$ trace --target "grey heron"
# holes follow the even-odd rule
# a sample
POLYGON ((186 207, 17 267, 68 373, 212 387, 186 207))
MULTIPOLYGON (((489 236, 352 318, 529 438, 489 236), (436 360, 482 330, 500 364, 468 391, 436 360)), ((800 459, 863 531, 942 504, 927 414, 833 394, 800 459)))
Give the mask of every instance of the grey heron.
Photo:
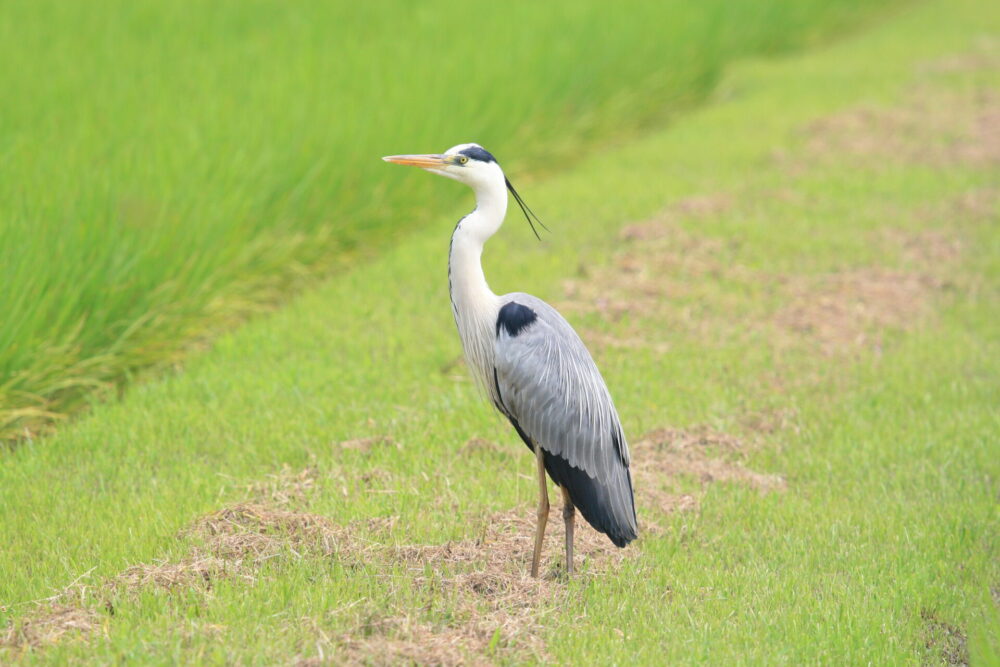
POLYGON ((509 190, 535 232, 532 217, 540 223, 510 183, 495 158, 478 144, 460 144, 441 154, 384 156, 386 162, 417 167, 463 183, 475 190, 476 208, 457 223, 450 242, 449 283, 452 309, 469 368, 476 381, 535 456, 539 487, 539 502, 531 574, 537 578, 549 505, 545 472, 562 491, 566 544, 566 570, 573 573, 573 536, 575 509, 597 530, 607 535, 616 546, 623 547, 638 536, 628 447, 615 406, 606 385, 588 350, 570 324, 549 304, 524 292, 498 296, 489 289, 480 260, 485 242, 498 231, 505 218, 509 190))

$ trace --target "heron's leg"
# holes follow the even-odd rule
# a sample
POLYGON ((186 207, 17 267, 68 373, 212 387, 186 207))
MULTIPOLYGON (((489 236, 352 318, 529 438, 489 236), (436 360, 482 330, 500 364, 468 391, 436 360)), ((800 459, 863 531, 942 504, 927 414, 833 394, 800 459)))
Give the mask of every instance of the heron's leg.
POLYGON ((531 572, 532 577, 538 578, 538 573, 544 535, 549 509, 549 503, 547 491, 546 475, 544 463, 544 456, 540 445, 536 444, 535 449, 538 475, 539 479, 539 504, 537 514, 537 527, 531 572))
POLYGON ((573 574, 574 570, 573 545, 574 539, 574 530, 575 508, 570 498, 569 493, 565 487, 560 487, 563 499, 563 516, 565 525, 566 555, 566 562, 567 574, 573 574))

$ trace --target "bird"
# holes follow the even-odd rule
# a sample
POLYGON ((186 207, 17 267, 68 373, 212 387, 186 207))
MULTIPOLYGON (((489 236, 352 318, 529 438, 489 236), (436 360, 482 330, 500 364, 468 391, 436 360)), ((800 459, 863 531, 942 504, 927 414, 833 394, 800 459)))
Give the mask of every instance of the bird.
POLYGON ((572 575, 575 513, 578 509, 586 521, 622 549, 638 536, 629 450, 621 422, 606 384, 586 346, 567 320, 554 308, 537 297, 518 292, 497 296, 489 287, 480 261, 485 243, 500 229, 507 212, 509 191, 537 237, 534 221, 544 226, 505 175, 495 157, 477 143, 456 144, 442 154, 416 154, 385 156, 385 162, 414 167, 463 183, 475 191, 475 209, 458 221, 451 238, 448 271, 451 305, 467 364, 477 384, 495 407, 507 419, 535 457, 539 496, 531 575, 537 579, 549 507, 546 473, 561 490, 565 531, 566 573, 572 575))

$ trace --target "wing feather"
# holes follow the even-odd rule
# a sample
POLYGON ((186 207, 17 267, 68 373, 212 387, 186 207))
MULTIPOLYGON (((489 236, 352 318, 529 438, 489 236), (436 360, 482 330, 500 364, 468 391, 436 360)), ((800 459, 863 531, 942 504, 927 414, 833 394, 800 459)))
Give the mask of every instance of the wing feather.
POLYGON ((606 532, 617 544, 635 538, 636 524, 628 448, 611 396, 591 356, 577 334, 559 313, 539 299, 525 294, 511 294, 503 298, 507 304, 518 304, 534 312, 535 319, 507 330, 498 319, 495 353, 495 379, 500 401, 498 406, 530 442, 539 444, 544 452, 561 460, 547 467, 554 480, 573 494, 570 484, 576 484, 579 497, 586 496, 599 506, 586 508, 574 497, 574 502, 595 527, 606 532))

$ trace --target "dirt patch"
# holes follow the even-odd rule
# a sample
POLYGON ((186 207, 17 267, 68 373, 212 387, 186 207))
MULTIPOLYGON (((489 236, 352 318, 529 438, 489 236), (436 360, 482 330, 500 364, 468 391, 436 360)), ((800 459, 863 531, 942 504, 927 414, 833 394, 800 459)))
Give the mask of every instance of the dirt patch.
POLYGON ((563 282, 564 298, 555 306, 563 312, 595 315, 602 321, 613 324, 612 331, 583 328, 581 334, 588 345, 599 348, 647 349, 659 354, 669 352, 671 335, 678 331, 701 336, 720 337, 733 328, 706 313, 706 309, 730 312, 739 305, 737 297, 720 294, 716 286, 719 281, 740 281, 748 278, 750 272, 733 259, 739 240, 726 241, 693 235, 679 226, 669 213, 652 220, 627 226, 620 235, 624 246, 609 265, 590 270, 588 275, 563 282))
POLYGON ((984 35, 978 39, 971 50, 961 53, 947 55, 920 65, 918 71, 923 74, 946 74, 988 72, 995 71, 1000 64, 1000 38, 984 35))
POLYGON ((267 475, 263 481, 253 483, 247 487, 247 496, 260 503, 282 506, 287 506, 291 505, 302 506, 306 505, 310 496, 316 491, 319 474, 316 468, 312 467, 296 470, 285 464, 279 472, 267 475))
POLYGON ((95 586, 74 583, 8 628, 0 638, 0 647, 20 648, 55 642, 70 634, 89 635, 100 626, 99 606, 113 616, 114 601, 123 595, 130 596, 152 588, 169 592, 194 589, 211 590, 217 581, 238 579, 249 585, 254 583, 263 564, 276 559, 295 560, 309 555, 333 558, 350 566, 362 565, 382 548, 381 543, 395 525, 396 517, 376 518, 339 525, 324 516, 253 503, 236 505, 203 517, 180 535, 196 538, 189 555, 178 560, 134 565, 95 586))
POLYGON ((396 523, 397 517, 373 518, 340 526, 328 517, 310 513, 289 511, 256 504, 239 504, 204 517, 185 533, 199 537, 205 542, 198 550, 238 567, 257 566, 280 555, 287 555, 297 558, 307 555, 332 557, 346 564, 357 565, 366 562, 378 548, 379 542, 374 538, 386 536, 396 523))
MULTIPOLYGON (((482 517, 473 531, 479 537, 433 545, 395 545, 383 554, 390 565, 402 568, 412 576, 412 585, 425 596, 446 600, 449 621, 437 624, 415 612, 379 618, 365 623, 340 638, 338 655, 359 663, 392 664, 409 661, 436 664, 487 664, 494 660, 529 655, 538 660, 545 658, 543 636, 545 611, 562 603, 569 594, 564 582, 564 532, 560 509, 555 505, 551 508, 542 561, 543 576, 537 580, 529 575, 535 525, 534 509, 526 505, 482 517)), ((639 552, 635 548, 620 550, 578 517, 575 534, 575 561, 580 577, 599 577, 639 552)))
POLYGON ((935 612, 928 610, 922 610, 921 617, 925 624, 925 648, 936 656, 945 664, 953 666, 969 666, 969 654, 966 634, 956 627, 938 618, 935 612))
POLYGON ((861 108, 848 110, 813 123, 806 130, 806 155, 814 159, 832 156, 839 160, 850 157, 872 166, 899 162, 938 167, 964 166, 989 167, 1000 164, 1000 97, 988 90, 972 87, 957 89, 944 88, 939 85, 921 84, 913 89, 902 106, 891 108, 861 108))
POLYGON ((0 637, 0 648, 7 648, 21 650, 40 647, 73 637, 85 638, 102 629, 99 614, 94 610, 82 607, 53 603, 49 603, 40 606, 19 623, 9 626, 0 637))
POLYGON ((926 206, 918 217, 931 224, 938 225, 953 226, 954 222, 966 222, 975 224, 992 223, 997 220, 1000 210, 1000 187, 980 187, 965 191, 959 195, 943 202, 926 206))
MULTIPOLYGON (((449 580, 463 584, 471 582, 470 587, 481 593, 495 593, 499 591, 528 588, 533 591, 561 578, 564 571, 564 538, 561 506, 550 496, 551 506, 542 561, 543 577, 539 580, 528 577, 535 530, 535 508, 527 505, 492 514, 482 519, 475 532, 480 533, 477 538, 436 545, 403 545, 394 548, 393 559, 408 566, 418 565, 417 571, 428 565, 469 566, 468 572, 460 572, 449 580), (479 586, 485 579, 497 582, 497 586, 479 586)), ((598 533, 578 516, 575 533, 576 565, 584 572, 599 573, 620 562, 636 550, 617 550, 604 534, 598 533)))
POLYGON ((888 329, 908 329, 930 313, 930 296, 941 284, 931 276, 883 269, 867 268, 815 277, 788 278, 785 284, 790 302, 775 315, 774 323, 779 330, 796 337, 804 336, 816 342, 824 354, 833 354, 851 347, 865 347, 881 350, 883 332, 888 329))
POLYGON ((641 241, 646 242, 662 240, 675 240, 678 228, 677 223, 686 219, 702 219, 719 216, 729 211, 733 206, 735 199, 728 193, 711 193, 684 198, 674 203, 667 208, 654 220, 631 224, 622 228, 618 238, 627 241, 641 241))
POLYGON ((860 347, 880 349, 885 330, 907 330, 931 312, 932 297, 946 286, 950 268, 961 258, 961 238, 939 230, 906 231, 893 228, 872 233, 876 241, 903 260, 907 270, 865 267, 814 276, 772 274, 748 269, 737 261, 739 242, 698 238, 660 219, 626 228, 624 238, 643 241, 628 243, 609 266, 597 270, 589 277, 564 282, 565 299, 558 306, 565 311, 595 315, 610 326, 599 330, 583 328, 582 338, 596 348, 646 349, 661 355, 670 351, 672 336, 681 333, 706 341, 727 340, 773 326, 779 335, 768 340, 778 347, 801 344, 816 345, 827 356, 860 347), (779 295, 782 306, 775 311, 759 310, 736 290, 719 289, 722 282, 759 285, 759 292, 779 295))
POLYGON ((475 456, 482 455, 493 455, 507 457, 511 452, 497 443, 483 438, 470 438, 460 449, 462 454, 475 456))
POLYGON ((339 442, 333 445, 335 449, 369 452, 376 448, 392 446, 398 448, 399 446, 394 439, 388 436, 381 435, 369 437, 352 439, 339 442))
MULTIPOLYGON (((861 348, 880 350, 886 330, 908 330, 931 314, 933 297, 951 284, 952 269, 962 256, 963 240, 956 234, 936 229, 912 231, 895 228, 873 231, 872 239, 902 261, 905 270, 870 266, 813 276, 774 274, 751 270, 738 262, 738 239, 729 243, 696 237, 669 223, 659 219, 626 228, 622 237, 628 240, 611 265, 597 270, 589 277, 564 282, 565 300, 558 305, 566 311, 596 315, 612 329, 583 329, 582 338, 596 348, 646 349, 662 355, 671 349, 670 338, 679 333, 697 336, 703 341, 726 340, 773 326, 778 335, 768 339, 774 346, 815 345, 826 356, 861 348), (775 311, 758 310, 735 290, 719 289, 720 282, 758 285, 760 293, 777 294, 783 305, 775 311)), ((971 192, 953 205, 975 209, 965 213, 982 215, 998 202, 991 190, 971 192)))
POLYGON ((117 576, 108 581, 107 586, 111 591, 132 593, 144 588, 154 587, 169 590, 193 588, 211 589, 214 581, 224 578, 241 578, 249 583, 253 583, 253 577, 243 566, 242 560, 235 562, 212 556, 196 556, 176 562, 165 562, 131 566, 117 576))
POLYGON ((565 299, 560 306, 569 311, 598 313, 608 320, 617 321, 625 315, 644 315, 661 313, 672 299, 687 294, 696 280, 731 273, 731 266, 723 258, 724 243, 717 239, 702 238, 688 233, 671 221, 667 215, 653 220, 626 226, 619 236, 626 242, 625 250, 617 255, 612 265, 584 278, 564 282, 565 299))
POLYGON ((891 108, 866 107, 850 109, 815 122, 806 129, 806 159, 853 157, 868 167, 902 162, 937 167, 957 166, 990 167, 1000 164, 1000 96, 986 83, 974 77, 976 73, 992 72, 1000 68, 1000 41, 983 39, 972 51, 948 56, 925 64, 918 68, 914 82, 901 103, 891 108))
MULTIPOLYGON (((763 436, 785 431, 792 431, 797 433, 799 429, 797 418, 798 414, 794 408, 784 406, 775 408, 770 408, 748 412, 740 418, 739 423, 742 430, 748 433, 751 439, 748 443, 750 447, 756 446, 763 436)), ((746 441, 742 441, 742 450, 747 452, 748 446, 746 441)))
MULTIPOLYGON (((344 639, 336 648, 331 661, 337 664, 385 666, 405 664, 434 665, 489 665, 494 663, 483 657, 469 655, 469 635, 466 631, 449 628, 439 629, 427 624, 416 623, 392 630, 407 639, 389 639, 383 633, 387 627, 381 626, 368 637, 344 639)), ((330 664, 325 659, 309 659, 295 663, 300 666, 330 664)))
MULTIPOLYGON (((74 585, 0 634, 0 646, 18 649, 55 642, 70 634, 90 636, 101 627, 100 606, 113 616, 115 600, 153 589, 166 591, 211 590, 220 579, 237 580, 253 586, 264 563, 289 561, 308 556, 333 558, 352 567, 376 567, 376 575, 396 584, 400 567, 410 576, 406 580, 424 596, 448 607, 445 615, 427 609, 409 609, 396 615, 376 613, 348 632, 325 643, 338 662, 385 664, 412 661, 437 664, 486 664, 488 656, 530 655, 544 657, 542 610, 565 598, 562 523, 558 507, 553 506, 545 548, 545 576, 534 580, 529 574, 535 511, 527 505, 474 520, 473 538, 434 545, 396 545, 392 539, 396 518, 375 518, 342 525, 325 516, 255 503, 243 503, 204 516, 180 534, 195 541, 189 556, 175 561, 135 565, 93 587, 74 585)), ((638 553, 636 549, 620 551, 583 521, 578 519, 575 544, 577 566, 584 577, 597 576, 638 553)), ((279 478, 301 479, 309 476, 279 474, 279 478)))
POLYGON ((962 243, 961 239, 942 230, 931 229, 917 232, 890 228, 879 230, 876 241, 883 246, 899 249, 907 265, 922 269, 936 267, 956 261, 962 255, 962 243))
MULTIPOLYGON (((381 601, 367 613, 355 613, 356 623, 347 631, 330 637, 317 626, 319 652, 337 662, 379 664, 410 662, 441 664, 482 664, 513 659, 545 660, 545 616, 573 595, 565 584, 564 531, 558 496, 553 497, 542 561, 542 577, 534 580, 529 573, 535 523, 535 509, 527 504, 469 521, 470 538, 438 544, 398 544, 394 539, 395 517, 378 518, 341 524, 326 516, 289 509, 308 498, 320 474, 312 467, 297 472, 287 467, 248 489, 255 502, 237 504, 202 517, 179 535, 193 543, 186 558, 133 566, 95 586, 74 585, 5 631, 1 646, 18 648, 54 642, 68 634, 93 635, 112 616, 121 600, 153 589, 170 593, 194 590, 211 591, 221 579, 254 585, 266 563, 282 564, 309 556, 334 559, 351 568, 362 568, 387 582, 391 591, 407 588, 404 597, 428 600, 426 606, 381 601)), ((745 451, 747 445, 739 439, 705 428, 688 430, 660 429, 635 443, 634 467, 640 512, 658 514, 697 510, 698 496, 664 489, 663 483, 680 475, 694 475, 704 484, 716 481, 747 483, 766 491, 784 486, 779 477, 758 474, 724 458, 745 451)), ((578 517, 574 544, 579 578, 603 577, 640 553, 636 545, 622 551, 578 517)), ((492 454, 502 450, 492 441, 472 440, 465 444, 468 451, 492 454)), ((644 517, 642 530, 655 533, 657 525, 644 517)), ((300 664, 312 664, 318 658, 307 658, 300 664)))
POLYGON ((704 485, 715 482, 734 482, 747 485, 761 492, 780 491, 786 488, 785 480, 779 475, 758 473, 747 468, 741 463, 733 459, 747 451, 749 445, 734 436, 716 431, 706 426, 688 429, 662 428, 645 434, 631 446, 633 453, 633 468, 640 499, 647 500, 655 507, 665 504, 669 510, 676 507, 678 500, 668 495, 664 504, 661 494, 663 481, 680 476, 694 477, 704 485))

